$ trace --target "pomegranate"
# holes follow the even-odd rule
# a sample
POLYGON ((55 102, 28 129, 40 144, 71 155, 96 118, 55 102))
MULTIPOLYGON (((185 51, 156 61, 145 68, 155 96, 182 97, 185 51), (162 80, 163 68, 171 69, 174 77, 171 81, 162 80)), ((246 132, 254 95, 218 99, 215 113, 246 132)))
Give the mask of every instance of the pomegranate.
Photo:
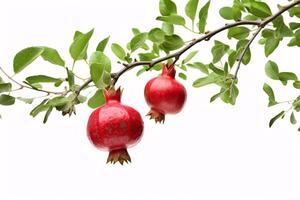
POLYGON ((187 94, 186 90, 182 84, 175 80, 175 76, 176 72, 174 65, 172 64, 169 66, 166 64, 163 65, 163 70, 161 75, 157 77, 152 79, 146 84, 144 92, 145 97, 147 104, 152 108, 148 114, 150 118, 155 120, 155 122, 163 122, 164 124, 166 114, 175 114, 181 111, 185 103, 187 94))
POLYGON ((112 87, 111 89, 105 90, 104 93, 106 99, 106 103, 100 107, 93 111, 89 118, 87 126, 87 130, 88 136, 91 142, 100 150, 109 151, 109 155, 107 161, 108 164, 110 162, 114 164, 118 162, 123 165, 124 161, 125 163, 131 162, 131 159, 127 151, 127 148, 131 147, 139 142, 142 136, 143 130, 143 121, 138 111, 137 111, 131 107, 121 104, 121 92, 120 88, 116 90, 112 87))

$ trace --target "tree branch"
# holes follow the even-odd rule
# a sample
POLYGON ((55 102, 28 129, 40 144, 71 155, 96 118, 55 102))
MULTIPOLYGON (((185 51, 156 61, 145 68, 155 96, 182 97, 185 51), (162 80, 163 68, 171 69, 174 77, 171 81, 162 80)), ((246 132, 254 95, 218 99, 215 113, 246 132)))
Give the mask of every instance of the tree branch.
MULTIPOLYGON (((300 0, 295 0, 295 1, 287 5, 282 7, 282 9, 278 11, 278 12, 262 21, 239 21, 234 23, 228 24, 225 25, 225 26, 215 30, 216 31, 209 32, 203 36, 199 38, 194 40, 186 46, 177 52, 155 60, 149 61, 135 62, 127 65, 118 72, 112 74, 112 85, 115 85, 119 78, 126 72, 137 66, 144 65, 148 65, 149 67, 147 70, 151 69, 154 65, 163 61, 167 60, 171 58, 176 58, 177 61, 183 53, 184 55, 184 53, 195 45, 203 41, 207 41, 211 39, 210 38, 219 33, 230 28, 242 25, 255 25, 259 27, 259 29, 255 33, 247 45, 244 49, 241 57, 239 61, 237 69, 235 73, 235 77, 236 77, 240 68, 242 59, 245 55, 247 50, 260 32, 265 26, 274 20, 289 9, 299 4, 300 4, 300 0)), ((92 80, 88 80, 88 82, 92 82, 92 80)))
POLYGON ((247 50, 248 50, 255 39, 262 29, 268 24, 273 21, 278 17, 291 8, 299 4, 300 4, 300 0, 296 0, 290 4, 282 7, 282 9, 280 10, 275 14, 267 18, 258 25, 259 28, 258 29, 253 35, 249 42, 247 44, 243 49, 241 56, 237 59, 238 63, 234 76, 234 79, 237 79, 237 76, 241 66, 242 62, 243 59, 246 54, 247 50))
POLYGON ((147 71, 151 69, 154 65, 163 61, 167 60, 171 58, 175 58, 178 60, 183 53, 184 55, 184 53, 195 45, 203 41, 209 41, 211 37, 223 31, 236 26, 245 25, 254 25, 258 26, 262 23, 261 22, 253 21, 238 21, 238 22, 227 24, 224 26, 211 32, 209 32, 203 36, 190 42, 189 44, 178 51, 161 58, 156 59, 151 61, 146 61, 134 62, 129 64, 118 72, 112 74, 112 85, 115 85, 119 78, 126 72, 137 66, 146 65, 150 66, 147 70, 147 71))
MULTIPOLYGON (((111 74, 112 82, 112 86, 114 86, 122 75, 126 72, 138 66, 147 65, 150 67, 146 70, 148 71, 156 64, 167 60, 173 58, 177 61, 181 56, 183 54, 188 50, 197 44, 203 41, 209 41, 213 36, 230 28, 242 25, 253 25, 258 27, 258 30, 256 31, 251 39, 244 49, 238 61, 238 65, 235 74, 235 79, 236 79, 243 59, 248 49, 257 36, 264 27, 289 9, 299 4, 300 4, 300 0, 296 0, 288 5, 282 7, 278 12, 262 21, 248 21, 246 20, 234 22, 235 23, 226 24, 222 27, 210 32, 208 32, 200 38, 192 40, 190 43, 178 51, 163 57, 150 61, 136 61, 132 63, 128 64, 124 64, 123 68, 117 72, 111 74)), ((77 95, 93 81, 90 77, 76 92, 77 95)), ((14 80, 4 72, 2 68, 0 68, 1 70, 7 77, 20 86, 30 89, 37 90, 35 89, 19 83, 14 80)), ((38 91, 55 94, 61 94, 64 92, 54 92, 43 90, 39 90, 38 91)))

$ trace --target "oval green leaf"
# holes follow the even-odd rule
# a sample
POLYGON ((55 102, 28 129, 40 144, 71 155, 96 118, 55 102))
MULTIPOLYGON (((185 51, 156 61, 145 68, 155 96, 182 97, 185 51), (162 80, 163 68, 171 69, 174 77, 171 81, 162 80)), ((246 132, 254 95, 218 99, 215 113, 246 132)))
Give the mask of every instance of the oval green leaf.
POLYGON ((19 73, 20 72, 26 67, 30 64, 42 54, 44 50, 44 48, 40 47, 30 47, 25 49, 24 49, 17 53, 14 58, 13 63, 13 68, 15 73, 19 73))

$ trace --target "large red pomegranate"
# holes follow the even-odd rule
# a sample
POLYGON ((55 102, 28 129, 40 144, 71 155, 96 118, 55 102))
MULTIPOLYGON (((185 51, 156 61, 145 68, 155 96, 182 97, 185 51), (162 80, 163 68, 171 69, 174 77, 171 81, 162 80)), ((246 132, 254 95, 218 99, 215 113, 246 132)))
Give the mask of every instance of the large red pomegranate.
POLYGON ((138 143, 142 136, 143 130, 143 121, 138 111, 137 111, 131 107, 124 105, 120 102, 121 100, 121 92, 120 88, 116 90, 112 88, 104 92, 106 100, 105 104, 93 111, 89 118, 88 122, 87 129, 88 136, 90 140, 98 149, 102 150, 109 151, 109 155, 106 163, 114 163, 119 162, 123 165, 124 162, 131 162, 131 159, 126 149, 138 143))
POLYGON ((145 97, 147 104, 152 108, 148 114, 150 118, 155 120, 155 122, 160 122, 160 123, 165 121, 165 114, 175 114, 181 111, 185 103, 187 94, 186 90, 182 84, 175 80, 175 76, 176 72, 174 65, 172 64, 169 66, 166 64, 163 65, 163 70, 161 75, 157 77, 152 79, 146 84, 144 92, 145 97))

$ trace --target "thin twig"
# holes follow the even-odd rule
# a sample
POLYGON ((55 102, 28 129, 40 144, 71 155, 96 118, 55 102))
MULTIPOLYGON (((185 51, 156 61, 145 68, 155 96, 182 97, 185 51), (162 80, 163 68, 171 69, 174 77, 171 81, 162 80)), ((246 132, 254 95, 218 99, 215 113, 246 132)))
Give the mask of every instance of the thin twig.
POLYGON ((238 63, 235 73, 233 78, 236 79, 237 79, 237 76, 241 66, 243 60, 247 52, 247 51, 250 47, 253 42, 257 36, 263 28, 263 27, 260 26, 256 32, 254 33, 252 37, 247 44, 243 49, 243 50, 239 58, 237 59, 238 63))
POLYGON ((10 76, 4 71, 2 67, 0 67, 0 71, 9 79, 16 84, 23 88, 25 88, 37 91, 46 93, 51 94, 55 94, 57 95, 65 93, 63 92, 57 92, 45 90, 36 88, 33 88, 26 85, 22 84, 18 82, 10 76))

